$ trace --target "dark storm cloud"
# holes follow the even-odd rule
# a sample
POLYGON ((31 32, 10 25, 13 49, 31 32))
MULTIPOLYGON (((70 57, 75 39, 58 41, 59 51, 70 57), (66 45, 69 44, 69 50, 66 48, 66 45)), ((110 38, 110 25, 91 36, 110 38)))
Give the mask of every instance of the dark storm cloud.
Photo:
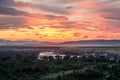
POLYGON ((27 15, 28 13, 21 11, 16 10, 16 9, 4 6, 1 6, 0 4, 0 14, 7 15, 27 15))
MULTIPOLYGON (((2 4, 2 5, 0 5, 0 14, 2 14, 2 15, 27 16, 27 17, 46 18, 52 20, 52 19, 56 19, 57 18, 58 19, 58 18, 64 18, 64 19, 67 19, 67 17, 64 17, 64 16, 54 16, 54 15, 42 15, 42 14, 32 14, 24 11, 19 11, 19 10, 17 10, 15 8, 12 8, 13 6, 16 6, 16 4, 18 4, 19 3, 19 5, 21 4, 22 6, 23 2, 14 2, 13 0, 10 0, 10 1, 0 0, 0 4, 2 4), (11 6, 12 6, 12 7, 11 6)), ((58 12, 59 12, 59 9, 58 9, 58 12)), ((55 10, 56 11, 57 9, 55 10)), ((25 4, 25 3, 24 4, 25 4)), ((27 4, 27 3, 26 3, 27 4)), ((64 13, 64 12, 63 13, 64 13)))
POLYGON ((50 0, 52 1, 48 0, 39 0, 38 3, 34 2, 33 1, 33 5, 31 2, 30 4, 32 7, 37 9, 40 10, 48 12, 57 14, 61 14, 65 15, 70 13, 70 11, 68 10, 73 7, 72 6, 71 0, 50 0), (34 3, 35 3, 36 4, 34 4, 34 3), (69 9, 68 9, 68 8, 69 8, 69 9))
POLYGON ((68 12, 65 8, 67 7, 63 8, 65 7, 60 7, 56 5, 55 6, 43 5, 39 5, 39 8, 43 10, 44 11, 55 13, 64 14, 69 14, 69 10, 68 12))
POLYGON ((4 6, 17 7, 25 6, 26 5, 30 5, 28 3, 20 2, 16 2, 13 0, 0 0, 0 5, 4 6))
POLYGON ((120 0, 101 0, 103 1, 99 0, 97 1, 100 3, 108 4, 111 3, 119 2, 120 0))
POLYGON ((17 24, 22 24, 26 21, 25 20, 23 17, 19 17, 17 16, 18 17, 11 16, 1 16, 0 19, 0 23, 3 24, 14 24, 12 23, 17 24))
POLYGON ((73 6, 69 5, 67 6, 65 5, 70 3, 70 0, 53 0, 51 1, 47 0, 43 0, 42 2, 42 0, 35 2, 32 3, 26 2, 21 1, 17 2, 13 0, 0 0, 0 5, 7 6, 18 7, 22 6, 26 6, 26 5, 36 9, 42 10, 48 12, 62 14, 69 14, 70 13, 68 9, 67 11, 67 8, 71 8, 73 6), (33 4, 35 3, 40 3, 38 4, 33 4))
POLYGON ((23 11, 19 11, 13 8, 8 7, 4 6, 0 6, 0 14, 5 15, 19 16, 25 16, 29 17, 42 18, 51 19, 49 20, 58 19, 64 19, 68 20, 68 18, 63 16, 59 16, 49 15, 35 14, 31 14, 23 11))
POLYGON ((15 28, 14 29, 21 27, 30 27, 25 25, 28 25, 26 23, 26 19, 24 18, 30 17, 42 19, 55 20, 59 20, 64 21, 68 20, 68 18, 64 16, 60 16, 48 15, 37 14, 33 14, 26 12, 17 10, 13 8, 1 5, 0 6, 0 29, 6 29, 13 28, 11 29, 15 28), (4 14, 4 18, 3 16, 4 14))
POLYGON ((11 6, 15 4, 14 0, 0 0, 0 5, 2 5, 11 6))
POLYGON ((0 29, 11 29, 9 28, 15 29, 21 27, 25 27, 27 26, 23 23, 25 23, 25 19, 22 17, 20 16, 24 16, 28 15, 28 13, 21 11, 19 11, 13 8, 7 6, 14 6, 15 4, 13 0, 0 0, 0 29))
POLYGON ((112 8, 110 9, 104 9, 99 11, 103 12, 103 15, 100 16, 107 19, 120 20, 120 8, 112 8))
POLYGON ((64 16, 60 16, 48 15, 43 15, 47 17, 47 19, 51 20, 58 19, 63 19, 63 21, 68 20, 68 18, 64 16))
POLYGON ((109 19, 116 20, 120 20, 120 15, 119 17, 115 16, 103 16, 104 18, 109 19))
POLYGON ((27 23, 25 19, 23 17, 15 16, 16 17, 12 16, 2 16, 4 17, 0 17, 0 29, 15 29, 18 30, 16 29, 21 28, 34 29, 32 28, 27 24, 25 23, 27 23))
MULTIPOLYGON (((95 11, 101 13, 101 15, 100 16, 106 19, 116 20, 120 20, 120 7, 119 3, 120 5, 120 0, 100 0, 96 2, 99 2, 95 4, 101 4, 101 7, 95 11)), ((113 21, 113 23, 114 23, 114 22, 113 21)))

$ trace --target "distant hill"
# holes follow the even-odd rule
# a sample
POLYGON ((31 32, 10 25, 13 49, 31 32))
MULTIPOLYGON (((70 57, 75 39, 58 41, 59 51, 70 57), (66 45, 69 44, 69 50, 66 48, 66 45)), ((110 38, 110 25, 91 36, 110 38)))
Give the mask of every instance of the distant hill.
POLYGON ((33 46, 34 47, 35 46, 46 45, 53 44, 51 42, 47 42, 37 41, 4 41, 0 40, 0 46, 33 46))
POLYGON ((71 41, 59 43, 47 42, 42 41, 44 42, 41 41, 8 41, 0 40, 0 46, 28 46, 32 47, 39 46, 120 46, 120 40, 89 40, 75 41, 71 41))
POLYGON ((74 41, 64 42, 60 44, 62 45, 73 45, 86 46, 120 46, 120 40, 83 40, 81 41, 74 41))

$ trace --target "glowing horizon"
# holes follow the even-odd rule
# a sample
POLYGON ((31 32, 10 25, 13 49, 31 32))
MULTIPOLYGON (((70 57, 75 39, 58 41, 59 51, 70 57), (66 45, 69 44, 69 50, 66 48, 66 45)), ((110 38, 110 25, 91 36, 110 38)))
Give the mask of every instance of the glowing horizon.
POLYGON ((31 40, 40 41, 59 42, 69 41, 86 40, 93 40, 100 39, 109 40, 113 39, 120 40, 120 4, 119 6, 120 2, 119 0, 114 1, 114 0, 65 0, 37 0, 39 1, 31 0, 0 0, 0 39, 3 40, 10 40, 14 41, 19 40, 31 40))

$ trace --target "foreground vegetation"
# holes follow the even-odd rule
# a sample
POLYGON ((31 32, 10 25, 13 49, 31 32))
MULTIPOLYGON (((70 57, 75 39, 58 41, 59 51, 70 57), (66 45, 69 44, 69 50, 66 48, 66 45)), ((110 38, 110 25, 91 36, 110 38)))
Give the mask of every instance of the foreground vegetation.
POLYGON ((51 57, 49 57, 49 62, 47 59, 42 61, 38 60, 37 59, 38 52, 22 52, 14 51, 10 52, 10 51, 8 52, 0 52, 0 80, 120 80, 120 64, 116 62, 112 61, 108 61, 108 59, 103 57, 97 57, 95 58, 91 57, 93 56, 85 58, 87 57, 79 58, 79 59, 74 57, 70 59, 67 55, 64 59, 60 59, 59 57, 55 60, 51 57))

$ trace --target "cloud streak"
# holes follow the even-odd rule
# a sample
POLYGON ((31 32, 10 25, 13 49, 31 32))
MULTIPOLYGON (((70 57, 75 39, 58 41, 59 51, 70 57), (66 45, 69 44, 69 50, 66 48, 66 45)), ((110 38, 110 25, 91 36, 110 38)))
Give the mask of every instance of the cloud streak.
POLYGON ((21 40, 19 39, 25 40, 29 40, 48 41, 54 41, 52 42, 61 41, 82 40, 89 39, 87 40, 96 39, 120 39, 120 23, 119 25, 120 17, 120 0, 0 0, 0 39, 11 40, 21 40), (7 37, 2 36, 7 34, 7 37), (20 35, 20 38, 16 36, 20 35), (31 37, 28 36, 32 35, 31 36, 31 37))

